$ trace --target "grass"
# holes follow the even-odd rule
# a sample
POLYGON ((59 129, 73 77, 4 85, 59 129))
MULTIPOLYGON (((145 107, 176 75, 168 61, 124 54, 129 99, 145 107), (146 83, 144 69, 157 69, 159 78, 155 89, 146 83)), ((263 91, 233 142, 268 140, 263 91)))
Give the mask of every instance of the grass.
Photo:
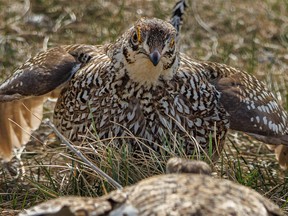
MULTIPOLYGON (((287 21, 288 11, 288 4, 284 0, 226 1, 216 0, 212 2, 208 0, 194 0, 189 2, 190 6, 182 29, 181 46, 182 51, 198 59, 220 62, 245 70, 267 83, 268 87, 274 92, 286 108, 288 107, 287 74, 288 59, 287 55, 288 33, 287 21)), ((169 17, 174 1, 160 1, 152 0, 147 2, 126 0, 120 1, 113 0, 107 1, 88 0, 81 3, 75 0, 69 1, 44 0, 18 1, 14 0, 6 1, 0 1, 0 80, 4 79, 12 73, 13 69, 34 54, 44 48, 64 44, 80 43, 93 44, 100 44, 114 40, 137 19, 142 16, 155 16, 161 18, 169 17), (22 9, 23 5, 27 6, 28 12, 22 9)), ((22 158, 25 175, 15 178, 12 171, 13 167, 0 167, 0 208, 12 214, 46 200, 65 195, 98 196, 109 191, 114 188, 96 174, 63 146, 59 142, 46 126, 42 125, 33 135, 39 140, 34 140, 28 144, 22 158)), ((226 140, 226 146, 217 163, 213 165, 215 177, 229 179, 252 188, 275 202, 288 214, 287 198, 288 194, 288 183, 287 172, 280 170, 273 154, 262 144, 241 133, 231 132, 226 140)), ((136 159, 132 157, 127 146, 121 147, 117 152, 111 146, 102 145, 96 137, 93 142, 98 144, 97 153, 94 159, 98 166, 123 185, 129 185, 139 180, 155 174, 164 173, 167 155, 148 154, 140 153, 136 159)), ((94 150, 87 144, 80 149, 89 156, 94 150)), ((51 116, 53 104, 46 104, 46 116, 51 116)), ((171 148, 162 150, 171 155, 171 148)), ((16 166, 19 162, 15 159, 11 164, 16 166)))

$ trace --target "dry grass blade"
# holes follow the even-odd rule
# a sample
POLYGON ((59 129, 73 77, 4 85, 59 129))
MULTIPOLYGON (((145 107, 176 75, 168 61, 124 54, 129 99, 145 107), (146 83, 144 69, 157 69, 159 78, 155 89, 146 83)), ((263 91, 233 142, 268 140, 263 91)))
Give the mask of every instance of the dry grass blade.
POLYGON ((90 167, 96 172, 104 178, 112 185, 116 188, 118 189, 122 189, 123 187, 117 182, 108 175, 98 167, 91 162, 78 150, 72 145, 69 142, 56 128, 54 124, 48 119, 45 119, 44 122, 46 124, 51 128, 62 142, 73 152, 79 157, 90 167))

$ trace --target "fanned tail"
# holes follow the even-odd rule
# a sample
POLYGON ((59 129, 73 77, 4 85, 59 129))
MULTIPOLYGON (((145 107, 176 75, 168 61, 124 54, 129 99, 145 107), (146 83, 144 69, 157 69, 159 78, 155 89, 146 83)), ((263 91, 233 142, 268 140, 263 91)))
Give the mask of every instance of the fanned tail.
POLYGON ((178 43, 180 36, 180 32, 183 21, 183 17, 185 12, 185 10, 187 7, 188 6, 186 1, 184 0, 179 0, 175 5, 173 9, 172 15, 170 21, 170 22, 175 28, 177 32, 176 39, 176 43, 178 43))

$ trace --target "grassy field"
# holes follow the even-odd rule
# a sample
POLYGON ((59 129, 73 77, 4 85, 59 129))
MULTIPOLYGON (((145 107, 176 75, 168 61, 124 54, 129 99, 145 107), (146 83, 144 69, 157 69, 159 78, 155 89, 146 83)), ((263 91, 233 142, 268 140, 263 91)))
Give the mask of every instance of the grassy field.
MULTIPOLYGON (((187 54, 197 59, 221 62, 247 71, 266 83, 286 109, 288 109, 288 55, 287 51, 288 39, 288 2, 284 0, 245 0, 241 1, 233 0, 190 0, 181 34, 181 50, 187 54)), ((93 0, 80 1, 72 0, 24 0, 0 0, 0 80, 4 79, 12 73, 15 68, 32 55, 44 49, 62 44, 84 43, 89 44, 100 44, 113 41, 135 21, 143 16, 168 19, 175 1, 157 0, 142 1, 138 0, 107 1, 93 0)), ((88 167, 82 164, 77 157, 70 154, 64 145, 60 145, 50 129, 43 125, 39 130, 34 133, 35 138, 28 145, 22 156, 21 164, 16 160, 8 165, 0 167, 0 211, 8 211, 12 214, 46 200, 60 196, 70 194, 86 196, 98 196, 113 189, 88 167), (14 176, 13 166, 19 166, 23 175, 19 177, 14 176)), ((279 205, 288 214, 288 174, 280 169, 273 155, 263 144, 256 141, 244 134, 231 132, 227 138, 225 150, 217 164, 213 165, 215 177, 229 179, 252 188, 256 190, 279 205)), ((131 158, 125 147, 117 152, 108 147, 102 146, 97 149, 95 163, 124 186, 154 174, 164 172, 164 165, 167 158, 160 158, 153 155, 146 156, 143 164, 131 158)), ((49 101, 45 108, 45 114, 48 118, 52 113, 53 103, 49 101)), ((91 151, 89 145, 83 152, 91 151)))

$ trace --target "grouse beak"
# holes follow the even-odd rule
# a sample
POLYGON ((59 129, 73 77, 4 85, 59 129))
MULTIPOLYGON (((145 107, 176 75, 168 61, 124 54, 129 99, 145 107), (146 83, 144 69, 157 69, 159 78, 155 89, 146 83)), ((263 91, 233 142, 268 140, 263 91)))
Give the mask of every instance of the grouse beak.
POLYGON ((149 54, 149 57, 154 66, 158 66, 157 65, 159 62, 161 58, 161 56, 158 50, 159 49, 155 49, 152 53, 149 54))

